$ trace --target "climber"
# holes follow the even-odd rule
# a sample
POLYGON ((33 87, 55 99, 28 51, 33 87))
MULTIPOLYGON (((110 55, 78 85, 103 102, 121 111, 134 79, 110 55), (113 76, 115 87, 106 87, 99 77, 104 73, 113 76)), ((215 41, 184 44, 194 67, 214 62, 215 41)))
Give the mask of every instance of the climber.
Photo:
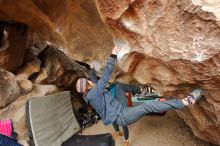
POLYGON ((151 113, 155 113, 175 109, 181 109, 187 106, 192 105, 202 97, 202 90, 198 88, 193 90, 190 94, 183 99, 174 99, 162 101, 150 101, 134 107, 126 107, 121 104, 115 99, 111 95, 110 91, 106 90, 106 85, 108 82, 113 71, 114 66, 116 61, 117 55, 120 49, 116 47, 112 48, 112 53, 106 64, 104 71, 100 79, 95 84, 90 80, 83 78, 78 79, 76 83, 76 90, 83 95, 84 100, 88 102, 93 106, 101 117, 102 121, 106 125, 114 123, 121 126, 128 126, 147 114, 151 113))
MULTIPOLYGON (((138 86, 131 85, 120 83, 115 83, 113 84, 112 84, 108 87, 111 94, 122 106, 127 107, 128 105, 126 95, 127 94, 131 92, 133 94, 137 94, 141 93, 140 87, 139 89, 138 86)), ((112 135, 113 135, 114 139, 116 139, 122 136, 122 132, 121 134, 118 124, 115 122, 113 122, 112 125, 115 131, 112 135)), ((94 68, 94 64, 92 62, 90 73, 91 81, 96 84, 98 80, 97 77, 96 72, 94 68)), ((129 143, 129 130, 127 126, 122 126, 123 130, 124 139, 124 143, 129 143)))

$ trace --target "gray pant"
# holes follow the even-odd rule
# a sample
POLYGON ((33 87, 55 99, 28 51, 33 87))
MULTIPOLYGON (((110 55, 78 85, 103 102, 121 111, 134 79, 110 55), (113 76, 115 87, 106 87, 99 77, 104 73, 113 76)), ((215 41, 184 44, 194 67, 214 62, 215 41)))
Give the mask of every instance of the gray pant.
POLYGON ((116 83, 116 92, 115 99, 119 101, 120 104, 121 102, 122 106, 127 107, 127 97, 125 96, 125 92, 130 92, 134 95, 136 94, 140 94, 141 92, 139 87, 134 85, 130 85, 121 83, 116 83))
POLYGON ((129 125, 133 123, 139 119, 147 114, 161 112, 176 109, 182 109, 184 106, 182 102, 182 100, 178 99, 171 99, 173 100, 159 101, 150 101, 134 107, 123 107, 121 111, 117 117, 115 121, 115 123, 116 123, 121 126, 125 126, 129 125))
MULTIPOLYGON (((119 103, 121 103, 123 107, 127 107, 127 97, 125 96, 125 92, 131 92, 133 94, 141 93, 140 88, 137 86, 131 85, 120 83, 116 83, 115 88, 115 99, 119 101, 119 103)), ((125 140, 128 140, 129 136, 129 130, 127 126, 122 126, 123 130, 123 133, 125 140)), ((116 132, 120 131, 118 124, 115 121, 112 125, 116 132)))

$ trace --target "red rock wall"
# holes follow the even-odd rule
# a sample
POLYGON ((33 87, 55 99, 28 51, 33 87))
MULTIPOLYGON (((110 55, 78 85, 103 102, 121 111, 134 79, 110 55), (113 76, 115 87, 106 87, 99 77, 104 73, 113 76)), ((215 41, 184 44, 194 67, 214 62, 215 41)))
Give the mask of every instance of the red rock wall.
POLYGON ((19 65, 20 65, 23 63, 23 59, 25 54, 25 47, 26 49, 25 41, 27 37, 26 32, 26 27, 20 24, 7 24, 4 30, 7 31, 8 35, 7 40, 8 46, 9 47, 0 49, 0 68, 7 69, 5 70, 15 71, 19 65))
POLYGON ((36 32, 34 33, 28 33, 28 39, 23 41, 26 45, 23 49, 30 47, 30 45, 34 43, 38 43, 38 40, 31 40, 31 38, 36 37, 35 33, 40 34, 39 39, 43 40, 49 44, 53 44, 54 45, 65 52, 69 56, 83 62, 90 62, 91 60, 95 60, 103 65, 105 64, 102 62, 109 54, 111 49, 107 49, 113 47, 112 38, 106 27, 102 22, 100 18, 97 10, 93 1, 87 0, 79 0, 81 1, 73 0, 74 1, 66 0, 61 1, 59 0, 29 0, 13 1, 9 0, 7 1, 0 1, 0 20, 6 22, 12 23, 17 22, 24 24, 28 26, 28 32, 36 32), (103 52, 97 56, 97 52, 103 52))
POLYGON ((220 65, 219 50, 220 45, 219 41, 220 37, 219 19, 216 15, 218 8, 213 6, 215 2, 207 0, 205 1, 194 0, 196 1, 184 0, 172 0, 168 1, 156 0, 148 0, 112 1, 96 0, 98 10, 103 20, 109 27, 114 34, 129 44, 122 49, 128 49, 130 53, 124 56, 120 63, 120 68, 141 83, 150 85, 164 95, 173 95, 183 99, 193 88, 200 87, 204 89, 204 97, 197 105, 178 112, 181 116, 191 128, 196 136, 202 139, 216 144, 220 144, 220 130, 219 126, 220 120, 220 85, 220 74, 219 69, 220 65), (211 10, 205 12, 203 5, 208 6, 212 4, 212 11, 216 11, 216 13, 209 13, 211 10))

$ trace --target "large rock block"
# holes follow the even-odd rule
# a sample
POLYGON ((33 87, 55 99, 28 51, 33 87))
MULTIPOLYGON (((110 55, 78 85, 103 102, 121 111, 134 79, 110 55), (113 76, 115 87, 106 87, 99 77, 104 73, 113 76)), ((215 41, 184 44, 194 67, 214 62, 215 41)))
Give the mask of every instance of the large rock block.
POLYGON ((9 104, 10 103, 16 100, 19 96, 24 95, 31 91, 33 87, 32 82, 26 79, 21 80, 17 80, 15 75, 9 72, 2 69, 0 69, 0 103, 0 108, 2 108, 9 104))
POLYGON ((61 51, 52 47, 46 47, 44 51, 39 54, 39 58, 41 61, 41 68, 39 72, 34 80, 34 83, 49 84, 54 84, 62 88, 67 89, 71 89, 75 88, 74 84, 75 80, 81 77, 87 77, 88 75, 88 69, 84 66, 81 65, 77 62, 69 57, 61 51))
POLYGON ((4 107, 5 106, 13 101, 20 96, 20 89, 19 84, 15 77, 15 75, 11 73, 4 70, 0 69, 0 102, 1 100, 0 104, 0 108, 4 107))
MULTIPOLYGON (((96 60, 102 64, 103 67, 104 63, 102 61, 110 52, 109 48, 113 47, 112 37, 108 31, 106 27, 102 22, 95 6, 95 2, 88 0, 52 0, 54 1, 48 0, 23 0, 19 1, 0 1, 0 20, 10 22, 19 22, 27 25, 33 32, 40 33, 40 37, 38 38, 43 40, 49 44, 55 44, 59 48, 65 52, 69 56, 83 62, 89 62, 92 60, 96 60), (97 56, 97 52, 101 52, 103 53, 97 56)), ((29 39, 34 37, 36 33, 28 34, 29 39)), ((35 43, 39 41, 35 40, 31 41, 35 43)))
MULTIPOLYGON (((23 59, 25 54, 26 42, 27 35, 26 34, 26 28, 24 25, 20 24, 10 24, 6 23, 3 28, 4 35, 3 42, 0 46, 0 68, 11 71, 15 71, 19 65, 20 66, 23 62, 23 59)), ((2 25, 1 22, 0 25, 2 25)), ((1 37, 0 40, 1 42, 1 37)))
POLYGON ((180 112, 181 116, 192 129, 195 135, 202 139, 216 144, 220 144, 220 130, 219 126, 220 122, 220 97, 220 88, 219 84, 220 80, 220 66, 219 49, 220 45, 219 41, 220 37, 219 16, 219 4, 217 1, 207 0, 202 1, 200 0, 173 0, 169 1, 157 0, 146 0, 114 1, 96 0, 97 7, 103 20, 114 34, 128 43, 128 45, 124 44, 121 50, 129 53, 123 57, 120 62, 120 68, 140 83, 150 85, 159 91, 163 95, 174 95, 180 98, 185 97, 194 87, 200 87, 204 89, 204 98, 196 105, 180 112))
MULTIPOLYGON (((213 14, 206 11, 201 7, 194 5, 191 0, 183 0, 179 1, 175 0, 168 1, 156 0, 141 0, 119 1, 114 2, 110 1, 97 0, 97 7, 102 18, 112 31, 117 35, 128 41, 132 48, 134 50, 166 61, 180 58, 192 61, 203 61, 213 56, 219 52, 219 26, 218 19, 213 14)), ((213 2, 207 0, 205 5, 209 7, 209 1, 213 6, 213 2)), ((216 14, 219 8, 215 7, 216 14)), ((202 5, 198 0, 196 2, 202 5)))

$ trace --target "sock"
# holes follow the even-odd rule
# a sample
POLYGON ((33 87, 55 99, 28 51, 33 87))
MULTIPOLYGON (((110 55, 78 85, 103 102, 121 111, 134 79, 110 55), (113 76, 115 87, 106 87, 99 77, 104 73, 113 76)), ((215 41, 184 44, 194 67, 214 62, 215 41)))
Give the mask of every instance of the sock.
POLYGON ((182 101, 184 106, 188 106, 189 105, 189 101, 188 103, 187 98, 186 98, 182 99, 182 101))
POLYGON ((124 138, 124 142, 129 142, 128 138, 126 141, 124 138))
POLYGON ((192 96, 187 96, 186 98, 182 99, 183 104, 186 106, 195 104, 196 101, 195 100, 192 96))

